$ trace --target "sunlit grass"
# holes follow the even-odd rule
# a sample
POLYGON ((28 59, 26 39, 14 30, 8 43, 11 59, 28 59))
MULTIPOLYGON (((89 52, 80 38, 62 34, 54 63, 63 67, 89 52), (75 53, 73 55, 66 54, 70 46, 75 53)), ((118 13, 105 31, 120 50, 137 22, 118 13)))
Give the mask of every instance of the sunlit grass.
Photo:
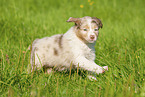
POLYGON ((90 97, 123 97, 145 96, 145 84, 144 80, 145 72, 145 45, 145 27, 144 29, 145 21, 145 13, 144 0, 131 0, 133 1, 125 0, 115 0, 111 1, 107 0, 74 0, 72 1, 64 0, 2 0, 0 2, 0 96, 21 96, 25 97, 30 96, 43 96, 48 97, 53 96, 68 97, 72 96, 73 97, 83 96, 90 97), (66 20, 70 17, 82 17, 87 16, 97 17, 101 19, 103 23, 103 29, 100 29, 99 38, 96 44, 96 63, 102 66, 106 65, 109 66, 109 70, 105 74, 97 75, 98 81, 91 81, 84 77, 78 76, 77 71, 70 75, 70 73, 66 74, 57 72, 49 75, 44 73, 45 72, 38 71, 28 74, 27 71, 27 67, 29 63, 30 53, 28 49, 29 45, 33 42, 34 39, 49 36, 60 33, 65 33, 74 23, 67 23, 66 20))

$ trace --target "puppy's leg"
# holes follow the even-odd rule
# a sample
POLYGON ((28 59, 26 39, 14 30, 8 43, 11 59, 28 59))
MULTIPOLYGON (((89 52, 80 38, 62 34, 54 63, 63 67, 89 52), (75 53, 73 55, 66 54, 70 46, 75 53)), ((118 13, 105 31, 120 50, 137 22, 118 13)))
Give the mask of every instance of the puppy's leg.
POLYGON ((88 78, 92 81, 97 81, 96 77, 91 75, 87 75, 88 78))
POLYGON ((31 72, 37 70, 35 69, 39 70, 43 67, 42 63, 43 65, 42 60, 42 54, 40 54, 36 52, 35 51, 31 59, 32 60, 31 63, 31 72))
POLYGON ((51 74, 49 73, 53 72, 53 68, 49 67, 48 65, 44 65, 43 68, 44 73, 47 74, 51 74))
POLYGON ((52 68, 48 68, 47 70, 47 74, 51 74, 49 73, 53 72, 52 68))
MULTIPOLYGON (((95 74, 91 74, 90 72, 90 74, 86 76, 92 81, 97 81, 96 76, 95 74)), ((108 66, 103 66, 104 72, 107 71, 108 71, 108 66)))
POLYGON ((93 72, 99 74, 100 73, 104 73, 106 69, 107 70, 108 70, 108 66, 104 66, 103 68, 95 63, 96 62, 90 61, 84 57, 80 57, 78 58, 77 59, 75 63, 80 65, 79 66, 79 67, 85 70, 93 72), (105 69, 105 70, 104 71, 104 69, 105 69))

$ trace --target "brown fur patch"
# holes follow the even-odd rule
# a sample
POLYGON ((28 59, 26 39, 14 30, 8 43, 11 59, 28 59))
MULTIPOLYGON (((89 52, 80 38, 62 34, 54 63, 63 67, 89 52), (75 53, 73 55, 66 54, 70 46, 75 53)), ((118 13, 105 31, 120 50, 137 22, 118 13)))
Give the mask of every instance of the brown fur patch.
POLYGON ((83 27, 83 28, 88 29, 90 28, 88 27, 90 26, 86 25, 84 26, 83 27))
POLYGON ((76 32, 77 37, 83 41, 85 42, 86 41, 84 37, 88 36, 86 35, 88 34, 83 34, 80 32, 76 32))
POLYGON ((58 50, 57 52, 56 48, 54 48, 54 55, 58 56, 58 50))
POLYGON ((88 32, 86 30, 86 33, 83 33, 81 32, 85 29, 83 28, 88 29, 89 29, 89 26, 87 25, 83 25, 85 26, 80 26, 80 29, 76 29, 76 31, 75 31, 78 38, 83 41, 86 42, 85 38, 83 37, 87 37, 88 32))
POLYGON ((96 18, 97 17, 92 17, 92 22, 95 22, 99 27, 100 29, 101 27, 102 29, 103 25, 100 19, 96 18))
POLYGON ((62 40, 63 36, 62 34, 59 38, 58 44, 60 49, 61 47, 62 49, 62 40))

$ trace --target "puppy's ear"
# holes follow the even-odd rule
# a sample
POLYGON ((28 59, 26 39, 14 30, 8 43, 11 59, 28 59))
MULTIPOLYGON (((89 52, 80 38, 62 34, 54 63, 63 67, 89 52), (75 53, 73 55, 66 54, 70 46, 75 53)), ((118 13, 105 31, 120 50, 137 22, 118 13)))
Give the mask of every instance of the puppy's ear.
POLYGON ((100 19, 96 18, 97 17, 92 17, 92 21, 96 23, 99 27, 100 28, 104 27, 103 26, 103 25, 100 19))
POLYGON ((75 18, 71 17, 66 21, 69 22, 74 22, 76 26, 78 26, 79 27, 81 23, 81 19, 79 18, 75 18))

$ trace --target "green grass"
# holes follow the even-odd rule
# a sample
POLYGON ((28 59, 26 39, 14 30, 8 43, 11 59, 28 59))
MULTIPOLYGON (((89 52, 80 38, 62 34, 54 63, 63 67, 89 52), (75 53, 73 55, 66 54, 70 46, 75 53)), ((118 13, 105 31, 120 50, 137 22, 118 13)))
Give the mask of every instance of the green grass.
POLYGON ((144 7, 145 1, 143 0, 90 0, 95 2, 90 6, 87 0, 0 0, 0 97, 11 96, 26 97, 30 96, 45 97, 55 97, 53 96, 62 97, 104 97, 138 97, 145 96, 145 5, 144 7), (96 44, 96 63, 102 66, 106 65, 109 66, 109 70, 104 74, 97 75, 98 81, 91 81, 86 78, 79 76, 75 73, 71 75, 62 73, 53 73, 49 75, 42 72, 36 72, 29 74, 27 72, 27 67, 29 63, 30 53, 27 49, 34 39, 49 36, 60 33, 65 33, 74 23, 67 23, 66 20, 70 17, 82 17, 84 16, 95 16, 101 19, 103 23, 103 29, 100 30, 99 38, 96 44), (80 8, 80 5, 83 5, 83 8, 80 8))

